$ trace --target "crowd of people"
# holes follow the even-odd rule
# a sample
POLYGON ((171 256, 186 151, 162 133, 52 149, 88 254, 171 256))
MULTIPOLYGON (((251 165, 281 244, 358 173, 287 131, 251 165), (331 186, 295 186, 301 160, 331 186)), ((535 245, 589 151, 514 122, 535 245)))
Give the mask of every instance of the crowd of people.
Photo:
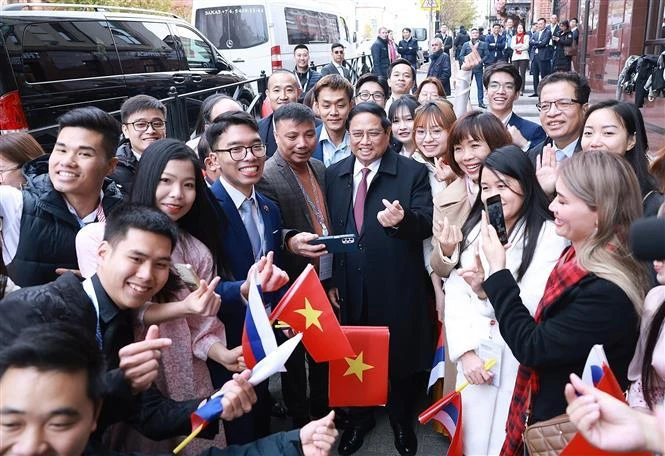
MULTIPOLYGON (((295 431, 271 434, 271 416, 277 408, 266 383, 251 386, 241 344, 250 278, 256 277, 267 308, 274 307, 288 287, 309 264, 314 266, 342 325, 387 326, 390 332, 387 412, 399 454, 416 454, 418 446, 414 425, 418 397, 425 391, 440 325, 444 327, 446 359, 443 393, 469 382, 462 394, 464 454, 523 454, 523 428, 565 413, 596 446, 618 449, 607 435, 622 428, 635 434, 632 447, 663 452, 662 442, 639 431, 661 427, 665 371, 662 353, 665 310, 665 233, 662 173, 665 150, 650 152, 642 114, 634 104, 614 100, 589 106, 589 83, 550 55, 550 39, 566 48, 570 27, 553 16, 549 27, 542 18, 528 39, 523 24, 497 24, 483 41, 475 28, 465 43, 445 30, 432 43, 431 72, 417 85, 417 44, 408 28, 392 50, 387 28, 379 29, 374 70, 350 84, 341 45, 332 45, 331 63, 320 73, 310 69, 307 45, 295 47, 296 69, 276 69, 267 80, 266 96, 273 112, 258 122, 233 99, 217 93, 203 102, 196 130, 188 143, 166 137, 167 107, 149 95, 136 95, 123 103, 119 121, 97 107, 76 108, 60 118, 56 143, 49 155, 25 132, 0 136, 0 214, 2 221, 2 300, 0 304, 0 449, 42 455, 45 447, 58 455, 168 453, 190 430, 190 413, 222 387, 223 413, 181 454, 328 454, 342 430, 337 451, 345 456, 357 452, 376 422, 373 407, 348 407, 331 412, 328 402, 328 367, 298 347, 280 375, 283 398, 295 431), (635 413, 579 381, 588 352, 600 343, 635 413), (656 257, 635 256, 627 246, 631 223, 647 218, 655 224, 656 257), (514 104, 524 89, 524 53, 530 54, 540 123, 521 118, 514 104), (332 254, 316 238, 339 234, 355 234, 359 250, 332 254), (473 76, 488 104, 487 111, 470 109, 469 91, 473 76), (489 223, 488 199, 500 200, 505 228, 489 223), (176 272, 186 263, 199 282, 190 288, 176 272), (459 63, 450 97, 451 49, 459 63)), ((293 333, 275 329, 278 343, 293 333)))

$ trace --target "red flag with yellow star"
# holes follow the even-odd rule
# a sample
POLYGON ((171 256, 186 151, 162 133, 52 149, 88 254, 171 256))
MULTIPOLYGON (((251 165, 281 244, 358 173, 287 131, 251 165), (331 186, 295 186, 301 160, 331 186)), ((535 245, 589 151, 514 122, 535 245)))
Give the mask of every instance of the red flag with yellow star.
POLYGON ((388 327, 342 326, 342 330, 349 340, 356 355, 329 362, 329 407, 370 406, 385 405, 387 401, 388 385, 388 370, 389 332, 388 327))
POLYGON ((278 319, 283 322, 287 323, 296 331, 303 333, 303 344, 312 357, 317 362, 323 362, 354 355, 351 345, 342 331, 326 293, 312 265, 308 265, 282 298, 271 314, 270 320, 273 322, 278 319))

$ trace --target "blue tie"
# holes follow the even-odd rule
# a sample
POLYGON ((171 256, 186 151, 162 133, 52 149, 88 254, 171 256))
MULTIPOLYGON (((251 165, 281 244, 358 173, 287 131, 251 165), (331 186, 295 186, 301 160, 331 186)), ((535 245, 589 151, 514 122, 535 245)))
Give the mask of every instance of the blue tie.
POLYGON ((559 162, 560 162, 566 159, 567 157, 567 156, 563 151, 563 150, 558 149, 555 151, 556 155, 556 161, 559 162))
POLYGON ((252 212, 253 212, 254 200, 248 198, 240 205, 240 214, 246 229, 252 248, 255 260, 259 260, 261 253, 261 237, 252 212))

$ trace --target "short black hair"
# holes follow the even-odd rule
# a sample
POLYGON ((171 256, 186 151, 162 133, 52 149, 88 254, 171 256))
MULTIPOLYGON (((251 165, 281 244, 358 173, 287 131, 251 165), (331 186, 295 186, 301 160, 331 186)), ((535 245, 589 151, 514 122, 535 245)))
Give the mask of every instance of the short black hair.
POLYGON ((354 117, 360 114, 364 113, 368 113, 374 115, 380 119, 382 129, 385 130, 389 129, 391 126, 391 122, 388 118, 384 109, 380 106, 374 103, 368 102, 364 102, 354 106, 350 111, 346 123, 346 130, 349 130, 350 123, 354 117))
POLYGON ((571 83, 575 88, 575 97, 578 103, 581 105, 588 103, 591 90, 587 79, 575 72, 571 71, 565 72, 556 72, 549 75, 542 79, 539 84, 537 90, 539 100, 542 89, 547 85, 558 82, 565 81, 571 83))
POLYGON ((331 51, 335 49, 336 48, 340 48, 338 47, 344 48, 344 45, 338 42, 336 42, 331 45, 331 51))
POLYGON ((260 131, 258 125, 254 117, 245 111, 238 111, 236 112, 231 112, 223 113, 217 116, 205 132, 206 140, 211 150, 213 148, 219 137, 227 131, 229 127, 236 125, 243 125, 247 126, 256 132, 260 131))
POLYGON ((106 112, 94 106, 88 106, 71 110, 61 116, 57 119, 58 127, 58 134, 63 129, 67 127, 77 127, 82 128, 102 134, 102 146, 106 157, 109 161, 114 158, 122 131, 120 123, 116 119, 106 112))
POLYGON ((293 120, 298 125, 305 123, 311 123, 314 128, 316 126, 315 117, 312 109, 299 103, 292 102, 281 106, 273 113, 273 120, 275 127, 283 120, 293 120))
POLYGON ((171 252, 177 243, 179 233, 177 225, 165 214, 156 208, 141 204, 127 203, 123 203, 112 211, 109 215, 106 221, 104 235, 104 240, 113 245, 126 238, 128 232, 131 228, 152 233, 166 237, 171 241, 171 252))
POLYGON ((538 22, 542 20, 542 21, 547 22, 545 18, 543 17, 539 17, 541 18, 538 18, 536 22, 538 22))
POLYGON ((297 44, 294 49, 294 54, 297 50, 301 49, 304 49, 308 51, 309 53, 309 49, 307 45, 303 44, 297 44))
POLYGON ((356 83, 355 87, 355 91, 356 97, 360 89, 365 83, 370 82, 374 82, 380 85, 383 91, 385 98, 388 98, 390 90, 389 85, 388 87, 387 79, 383 76, 372 73, 365 73, 359 77, 356 83))
POLYGON ((157 99, 149 95, 140 94, 126 99, 121 106, 121 122, 126 123, 131 115, 137 112, 152 109, 160 111, 166 119, 167 110, 164 104, 157 99))
POLYGON ((223 100, 229 100, 234 102, 238 105, 238 109, 242 111, 242 106, 238 101, 227 95, 222 93, 217 93, 209 96, 202 103, 195 127, 195 132, 197 135, 201 135, 205 129, 207 124, 211 123, 213 119, 211 119, 212 110, 217 103, 223 100))
MULTIPOLYGON (((91 331, 75 323, 60 321, 50 321, 26 327, 19 332, 16 338, 8 339, 6 345, 0 347, 0 377, 1 379, 9 368, 34 368, 41 372, 53 371, 67 373, 75 373, 81 371, 85 371, 87 375, 87 396, 95 403, 101 399, 103 392, 103 381, 104 365, 100 348, 95 340, 91 331)), ((26 307, 31 304, 26 302, 26 307)))
POLYGON ((402 30, 402 32, 407 31, 410 33, 412 33, 412 32, 411 28, 407 27, 404 27, 402 30))
POLYGON ((412 74, 412 78, 415 85, 416 79, 416 71, 412 65, 409 61, 403 58, 399 58, 397 59, 396 59, 389 65, 387 73, 388 77, 389 78, 395 66, 400 65, 406 65, 410 67, 411 69, 412 74))
POLYGON ((522 87, 523 81, 518 69, 512 64, 505 62, 498 62, 491 65, 486 68, 483 74, 483 84, 486 89, 493 74, 501 72, 509 74, 513 79, 516 89, 516 91, 520 91, 522 87))

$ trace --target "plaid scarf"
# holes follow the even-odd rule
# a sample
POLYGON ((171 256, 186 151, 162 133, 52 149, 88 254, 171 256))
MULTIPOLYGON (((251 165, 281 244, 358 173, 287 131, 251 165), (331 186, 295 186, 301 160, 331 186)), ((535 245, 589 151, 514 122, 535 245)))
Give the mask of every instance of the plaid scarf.
MULTIPOLYGON (((501 452, 501 456, 520 456, 524 453, 523 444, 523 435, 526 425, 527 413, 530 408, 531 396, 539 392, 539 381, 537 373, 531 368, 520 364, 515 384, 506 426, 506 437, 501 452)), ((547 281, 544 293, 538 305, 534 319, 536 324, 540 323, 543 313, 568 289, 574 286, 589 273, 575 262, 575 251, 572 246, 563 252, 556 267, 552 271, 547 281)))

